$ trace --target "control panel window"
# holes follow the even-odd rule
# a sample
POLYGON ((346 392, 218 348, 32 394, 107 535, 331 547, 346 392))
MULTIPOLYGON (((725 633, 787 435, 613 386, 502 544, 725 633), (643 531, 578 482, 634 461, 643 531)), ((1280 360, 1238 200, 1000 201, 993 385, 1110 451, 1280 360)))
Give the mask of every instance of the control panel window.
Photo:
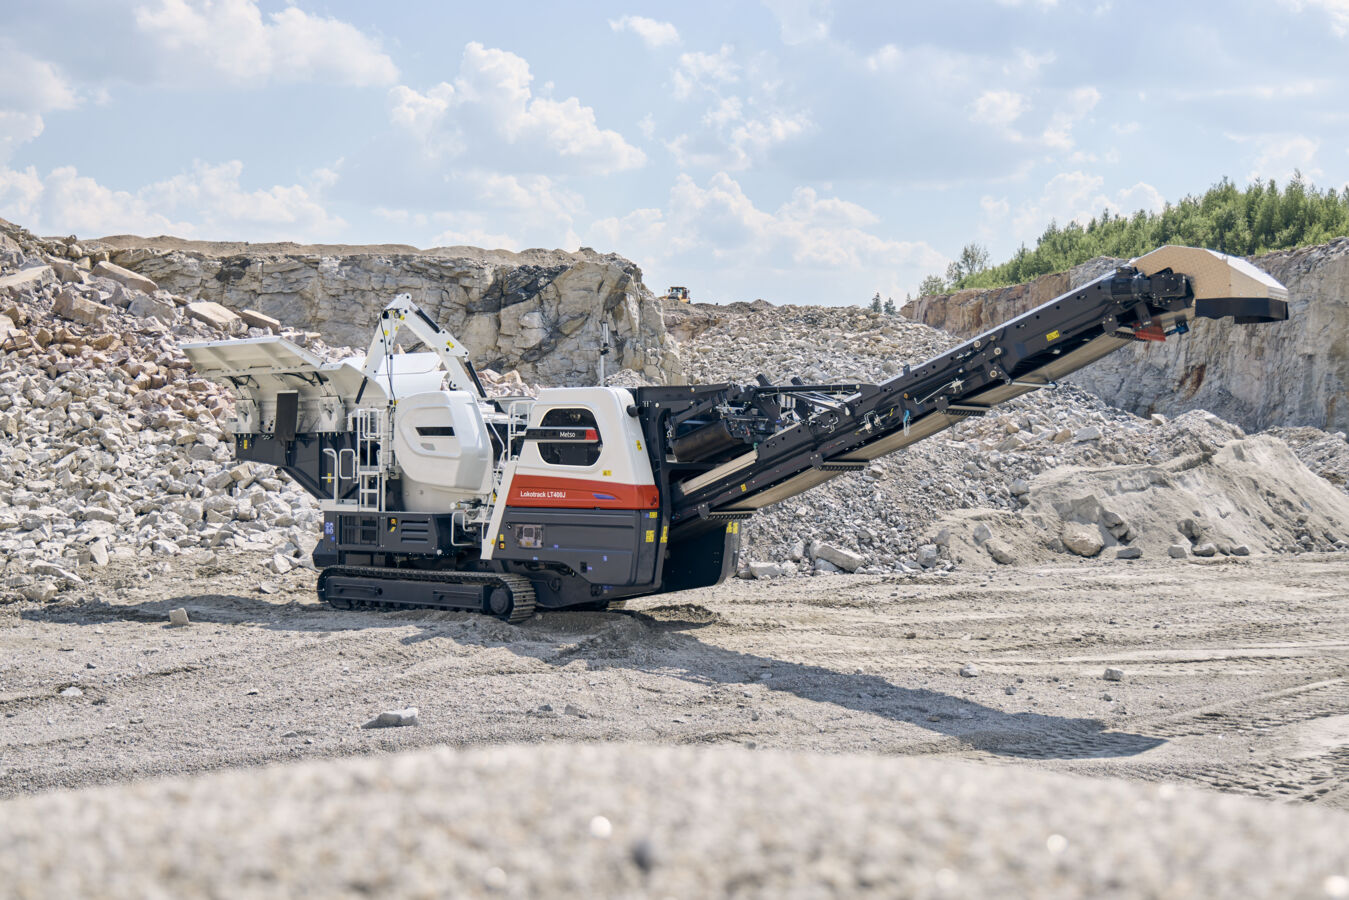
POLYGON ((601 453, 602 445, 595 416, 588 408, 556 408, 546 412, 540 423, 541 438, 538 444, 540 455, 545 462, 552 465, 573 466, 591 466, 597 462, 601 453))

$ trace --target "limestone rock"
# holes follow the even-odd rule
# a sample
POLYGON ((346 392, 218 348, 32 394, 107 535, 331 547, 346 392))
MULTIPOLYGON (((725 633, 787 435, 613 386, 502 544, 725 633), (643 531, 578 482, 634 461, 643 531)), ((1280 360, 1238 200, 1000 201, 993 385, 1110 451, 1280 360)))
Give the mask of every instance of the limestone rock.
POLYGON ((782 564, 769 562, 751 562, 747 568, 754 579, 768 579, 780 577, 795 573, 796 569, 782 564))
POLYGON ((153 318, 171 325, 175 319, 177 307, 170 301, 162 301, 148 294, 138 293, 131 300, 128 306, 128 312, 132 315, 142 318, 153 318))
POLYGON ((863 564, 864 558, 860 555, 846 549, 818 541, 813 548, 813 556, 819 559, 824 559, 844 572, 854 572, 863 564))
POLYGON ((387 711, 381 713, 361 726, 364 729, 371 729, 393 727, 415 726, 420 725, 419 716, 419 710, 415 707, 409 707, 404 709, 387 711))
POLYGON ((239 311, 240 318, 250 327, 261 328, 279 334, 281 330, 281 323, 277 319, 252 309, 245 308, 239 311))
POLYGON ((124 287, 149 294, 153 294, 158 288, 155 282, 149 278, 107 261, 94 265, 93 274, 100 277, 108 278, 123 285, 124 287))
POLYGON ((996 562, 1003 565, 1011 565, 1016 561, 1010 546, 995 538, 987 540, 984 544, 984 548, 992 559, 996 562))
POLYGON ((41 265, 23 269, 7 275, 0 276, 0 296, 7 294, 16 294, 20 291, 37 287, 50 282, 55 277, 51 266, 41 265))
POLYGON ((70 287, 66 287, 58 294, 52 310, 61 317, 88 325, 99 325, 113 310, 109 307, 87 299, 70 287))
POLYGON ((1100 553, 1105 544, 1098 529, 1094 526, 1078 522, 1066 522, 1061 533, 1061 538, 1065 547, 1071 552, 1081 557, 1093 557, 1100 553))
POLYGON ((236 314, 218 303, 207 301, 196 301, 188 304, 186 308, 189 316, 228 334, 238 333, 246 327, 242 319, 236 314))
POLYGON ((85 284, 88 279, 86 271, 66 260, 52 258, 49 263, 59 280, 64 283, 85 284))
POLYGON ((1183 545, 1179 544, 1172 544, 1168 549, 1168 556, 1175 559, 1183 559, 1189 556, 1189 550, 1183 545))

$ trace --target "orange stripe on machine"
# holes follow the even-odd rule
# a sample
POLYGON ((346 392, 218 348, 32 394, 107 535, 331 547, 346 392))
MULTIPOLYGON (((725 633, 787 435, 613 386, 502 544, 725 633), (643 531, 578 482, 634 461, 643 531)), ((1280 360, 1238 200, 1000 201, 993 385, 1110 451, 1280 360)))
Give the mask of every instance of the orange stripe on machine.
POLYGON ((583 479, 548 477, 517 474, 512 480, 507 500, 507 506, 522 507, 632 509, 653 509, 659 507, 659 497, 656 485, 633 485, 583 479))

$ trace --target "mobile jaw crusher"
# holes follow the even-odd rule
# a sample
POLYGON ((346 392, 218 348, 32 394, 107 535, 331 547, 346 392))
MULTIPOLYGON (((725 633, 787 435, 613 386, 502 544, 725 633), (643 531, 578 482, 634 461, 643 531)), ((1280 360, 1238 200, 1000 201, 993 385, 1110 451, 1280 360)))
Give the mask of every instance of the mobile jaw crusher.
POLYGON ((314 554, 321 598, 333 606, 428 607, 481 611, 517 623, 539 608, 602 608, 627 598, 718 584, 736 569, 740 521, 772 505, 1030 391, 1040 389, 1118 348, 1186 333, 1195 319, 1233 316, 1238 323, 1277 322, 1288 317, 1287 290, 1244 261, 1199 248, 1163 247, 879 384, 771 384, 760 374, 755 383, 625 388, 599 386, 543 389, 537 397, 487 397, 464 347, 403 294, 383 310, 367 355, 330 363, 277 336, 184 345, 200 375, 228 385, 236 397, 235 456, 280 467, 321 502, 324 529, 314 554), (394 353, 399 330, 409 329, 430 352, 394 353))

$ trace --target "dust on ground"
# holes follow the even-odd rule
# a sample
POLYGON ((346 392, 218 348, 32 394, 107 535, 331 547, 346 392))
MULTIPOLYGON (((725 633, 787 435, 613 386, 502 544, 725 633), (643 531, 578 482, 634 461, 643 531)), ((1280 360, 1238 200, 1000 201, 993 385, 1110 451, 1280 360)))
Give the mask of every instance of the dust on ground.
POLYGON ((838 576, 750 582, 633 601, 625 611, 547 613, 517 627, 476 615, 432 611, 342 612, 316 602, 311 571, 262 575, 262 558, 243 553, 204 569, 178 561, 151 568, 116 564, 73 599, 52 606, 19 602, 0 609, 0 796, 309 757, 338 757, 427 746, 559 742, 629 742, 958 758, 1142 780, 1185 783, 1241 794, 1349 809, 1349 554, 1065 564, 924 576, 838 576), (362 731, 360 725, 381 710, 418 706, 421 727, 362 731), (170 628, 168 612, 185 606, 194 624, 170 628), (1122 669, 1122 681, 1104 680, 1106 668, 1122 669))

